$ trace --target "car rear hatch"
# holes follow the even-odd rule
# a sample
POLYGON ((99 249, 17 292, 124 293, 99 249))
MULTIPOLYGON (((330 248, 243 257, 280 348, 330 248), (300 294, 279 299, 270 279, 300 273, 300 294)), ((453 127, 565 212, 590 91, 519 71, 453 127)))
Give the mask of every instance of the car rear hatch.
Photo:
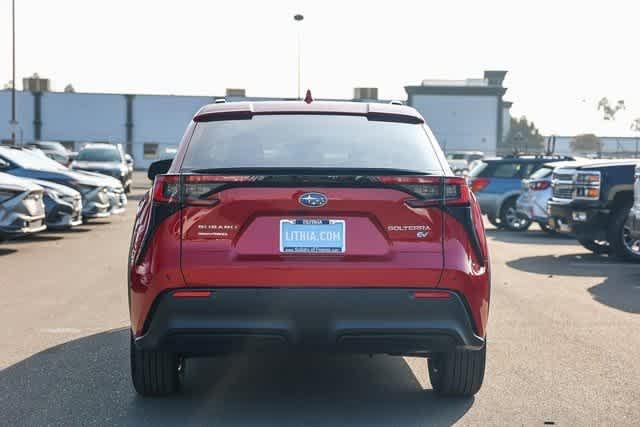
POLYGON ((230 285, 235 286, 313 286, 317 287, 388 286, 432 287, 438 284, 443 266, 443 231, 442 190, 449 191, 451 202, 460 198, 460 192, 467 186, 462 179, 447 178, 446 186, 442 177, 412 176, 339 177, 335 176, 249 176, 186 175, 167 178, 182 181, 181 267, 186 283, 192 286, 230 285))
POLYGON ((309 106, 288 104, 275 112, 261 111, 276 108, 267 104, 235 111, 208 109, 195 117, 190 140, 177 156, 180 162, 173 170, 176 174, 164 177, 166 188, 156 188, 156 197, 179 199, 181 204, 181 268, 188 286, 384 287, 437 287, 443 268, 444 203, 468 203, 468 189, 463 178, 443 178, 444 158, 435 140, 430 140, 421 118, 400 108, 391 112, 375 110, 373 105, 351 106, 352 110, 335 112, 335 105, 312 102, 309 106))

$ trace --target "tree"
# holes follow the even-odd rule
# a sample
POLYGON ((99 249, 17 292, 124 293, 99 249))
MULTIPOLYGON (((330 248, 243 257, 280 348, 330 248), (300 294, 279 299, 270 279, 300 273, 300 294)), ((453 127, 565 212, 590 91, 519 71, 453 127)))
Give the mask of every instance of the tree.
POLYGON ((631 124, 630 128, 631 130, 636 132, 640 132, 640 117, 638 118, 636 118, 631 124))
POLYGON ((518 119, 511 118, 510 123, 510 128, 506 138, 499 145, 497 150, 501 153, 505 153, 529 151, 533 151, 538 152, 543 150, 544 146, 544 139, 533 122, 529 122, 525 116, 518 119))
POLYGON ((69 85, 65 86, 64 91, 66 93, 74 93, 75 91, 75 90, 72 84, 67 84, 69 85))
POLYGON ((602 148, 602 144, 600 140, 596 135, 592 134, 581 134, 574 137, 570 142, 571 150, 576 153, 589 153, 600 152, 602 148))
POLYGON ((615 106, 611 106, 607 97, 603 97, 598 103, 597 107, 598 111, 603 111, 603 120, 615 120, 615 116, 618 111, 625 109, 625 105, 624 100, 618 100, 615 106))

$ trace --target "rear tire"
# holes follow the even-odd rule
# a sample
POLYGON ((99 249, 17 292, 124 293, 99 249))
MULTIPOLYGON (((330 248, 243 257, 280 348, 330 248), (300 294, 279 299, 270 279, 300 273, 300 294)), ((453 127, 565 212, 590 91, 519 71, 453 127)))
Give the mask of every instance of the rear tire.
POLYGON ((623 206, 613 213, 613 219, 610 226, 608 234, 611 252, 620 258, 637 262, 640 261, 640 239, 635 239, 630 236, 630 230, 626 224, 630 209, 630 206, 623 206))
POLYGON ((428 365, 430 379, 434 392, 441 395, 461 397, 469 397, 475 395, 480 389, 482 385, 485 371, 486 353, 486 345, 480 350, 457 350, 452 352, 436 354, 429 358, 428 365))
POLYGON ((130 357, 132 381, 136 392, 143 396, 161 396, 170 394, 176 392, 179 388, 179 358, 177 354, 165 352, 143 350, 136 347, 132 335, 130 341, 130 357))
POLYGON ((505 201, 501 209, 500 218, 502 226, 511 231, 526 231, 530 227, 531 223, 530 219, 517 212, 516 207, 516 198, 514 197, 505 201))
POLYGON ((598 255, 602 255, 610 253, 611 249, 609 243, 604 241, 586 240, 582 239, 578 239, 578 242, 586 249, 598 255))

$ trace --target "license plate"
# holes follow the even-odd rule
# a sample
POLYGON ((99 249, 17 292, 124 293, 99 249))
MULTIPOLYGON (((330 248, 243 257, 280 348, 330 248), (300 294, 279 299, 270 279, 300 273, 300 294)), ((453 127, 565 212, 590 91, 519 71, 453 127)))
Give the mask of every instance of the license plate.
POLYGON ((345 220, 305 219, 282 219, 280 222, 280 252, 287 253, 345 253, 345 220))

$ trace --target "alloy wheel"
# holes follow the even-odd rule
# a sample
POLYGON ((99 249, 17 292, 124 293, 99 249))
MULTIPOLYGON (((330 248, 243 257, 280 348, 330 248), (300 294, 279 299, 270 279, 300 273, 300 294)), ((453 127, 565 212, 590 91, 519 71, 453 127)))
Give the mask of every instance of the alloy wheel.
POLYGON ((508 207, 505 214, 505 218, 507 221, 509 227, 513 229, 520 229, 525 227, 528 221, 518 213, 514 207, 508 207))
POLYGON ((631 231, 629 227, 625 225, 623 228, 623 241, 626 249, 634 256, 640 257, 640 239, 634 238, 631 235, 631 231))

